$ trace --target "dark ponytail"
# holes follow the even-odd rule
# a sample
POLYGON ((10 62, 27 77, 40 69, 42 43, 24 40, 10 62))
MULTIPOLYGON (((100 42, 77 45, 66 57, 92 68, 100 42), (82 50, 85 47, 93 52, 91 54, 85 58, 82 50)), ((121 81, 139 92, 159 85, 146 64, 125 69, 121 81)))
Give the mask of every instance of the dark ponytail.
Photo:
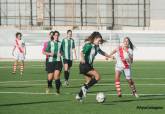
POLYGON ((129 46, 133 51, 135 47, 131 41, 129 37, 125 37, 127 38, 129 43, 129 46))
POLYGON ((52 31, 51 32, 50 37, 51 41, 54 40, 54 37, 53 37, 55 33, 52 31))

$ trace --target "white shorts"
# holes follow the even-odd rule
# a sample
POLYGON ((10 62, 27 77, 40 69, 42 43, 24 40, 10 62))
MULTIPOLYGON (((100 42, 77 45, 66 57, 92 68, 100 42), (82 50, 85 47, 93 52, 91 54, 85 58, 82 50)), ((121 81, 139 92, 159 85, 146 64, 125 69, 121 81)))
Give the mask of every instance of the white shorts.
POLYGON ((117 71, 123 72, 126 78, 127 79, 131 79, 131 68, 125 68, 116 66, 115 69, 117 71))
POLYGON ((24 61, 25 59, 25 55, 22 53, 15 53, 14 56, 16 60, 20 61, 24 61))

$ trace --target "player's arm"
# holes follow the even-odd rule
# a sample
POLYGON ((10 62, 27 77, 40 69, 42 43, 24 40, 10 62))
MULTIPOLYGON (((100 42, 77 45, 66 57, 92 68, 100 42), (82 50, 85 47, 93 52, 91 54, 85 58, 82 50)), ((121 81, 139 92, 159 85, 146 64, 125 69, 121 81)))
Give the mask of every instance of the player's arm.
POLYGON ((54 55, 54 53, 45 51, 45 53, 44 51, 45 55, 47 55, 53 57, 54 55))
POLYGON ((44 55, 46 55, 46 44, 45 42, 43 46, 42 53, 44 55))
POLYGON ((76 48, 75 47, 75 43, 73 39, 73 44, 72 48, 74 55, 75 59, 77 59, 76 48))
POLYGON ((16 46, 14 46, 12 52, 13 57, 14 56, 14 52, 16 48, 16 46))
POLYGON ((131 57, 130 60, 131 63, 133 63, 133 57, 131 57))
POLYGON ((24 53, 26 56, 26 45, 24 48, 24 53))
POLYGON ((55 54, 51 52, 51 47, 49 42, 48 45, 49 46, 47 46, 45 51, 44 52, 45 55, 53 57, 54 55, 55 54))
POLYGON ((114 59, 114 56, 113 55, 117 52, 117 48, 115 49, 109 54, 110 58, 114 59))
POLYGON ((62 45, 60 45, 60 49, 58 54, 57 54, 60 58, 63 54, 62 47, 62 45))
POLYGON ((73 51, 75 59, 77 59, 76 49, 74 47, 73 51))
POLYGON ((88 54, 92 47, 90 44, 85 44, 81 52, 80 53, 80 58, 81 56, 80 61, 81 63, 85 63, 85 54, 88 54))
POLYGON ((42 53, 44 55, 46 55, 46 51, 43 50, 42 53))
POLYGON ((61 43, 61 47, 60 51, 61 49, 61 54, 65 53, 64 52, 64 48, 65 44, 64 38, 61 43))
POLYGON ((128 50, 128 55, 130 59, 130 62, 133 63, 133 51, 132 50, 128 50))
POLYGON ((105 59, 108 60, 108 58, 111 58, 111 56, 105 52, 103 51, 99 48, 98 53, 106 57, 105 59))
POLYGON ((23 43, 24 51, 24 55, 26 55, 26 45, 24 41, 23 43))
POLYGON ((117 49, 114 49, 110 54, 110 56, 113 56, 117 51, 117 49))
POLYGON ((108 58, 110 57, 107 53, 103 51, 99 48, 98 53, 108 58))
POLYGON ((80 61, 81 63, 85 63, 84 54, 81 50, 80 55, 80 61))

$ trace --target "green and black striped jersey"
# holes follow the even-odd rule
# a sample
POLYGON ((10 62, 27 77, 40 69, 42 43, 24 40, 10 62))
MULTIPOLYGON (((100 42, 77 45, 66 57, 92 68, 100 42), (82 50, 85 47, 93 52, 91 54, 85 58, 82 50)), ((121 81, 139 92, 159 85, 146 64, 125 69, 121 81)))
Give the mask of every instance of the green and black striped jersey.
POLYGON ((95 45, 91 43, 86 43, 83 47, 82 51, 84 55, 85 63, 89 64, 93 66, 93 62, 95 58, 95 57, 97 54, 98 53, 105 56, 105 52, 102 51, 99 46, 95 45))
POLYGON ((73 52, 72 51, 75 47, 75 43, 73 39, 71 38, 64 38, 62 41, 62 50, 63 58, 69 60, 73 60, 73 52))
POLYGON ((59 41, 49 41, 46 49, 46 52, 50 52, 55 54, 54 55, 53 57, 49 56, 48 59, 49 62, 57 61, 61 61, 61 56, 60 58, 59 53, 61 53, 61 42, 59 41))

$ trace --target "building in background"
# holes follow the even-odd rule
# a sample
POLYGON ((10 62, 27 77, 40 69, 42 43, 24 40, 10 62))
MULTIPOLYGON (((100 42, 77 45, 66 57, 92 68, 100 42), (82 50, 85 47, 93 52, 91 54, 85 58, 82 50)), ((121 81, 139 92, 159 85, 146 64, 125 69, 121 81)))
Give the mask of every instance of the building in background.
POLYGON ((150 26, 150 13, 151 15, 150 8, 150 0, 4 0, 0 0, 0 26, 12 26, 17 27, 21 29, 28 29, 32 28, 36 29, 48 29, 55 28, 78 29, 76 30, 85 29, 100 29, 104 30, 123 29, 123 27, 140 27, 145 28, 150 26))

